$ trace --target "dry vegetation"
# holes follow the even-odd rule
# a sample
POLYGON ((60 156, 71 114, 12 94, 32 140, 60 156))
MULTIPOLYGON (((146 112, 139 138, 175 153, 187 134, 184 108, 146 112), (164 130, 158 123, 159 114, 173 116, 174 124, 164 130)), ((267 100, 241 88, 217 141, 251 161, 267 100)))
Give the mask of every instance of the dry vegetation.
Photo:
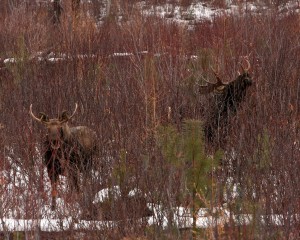
MULTIPOLYGON (((98 133, 99 158, 98 175, 94 177, 92 186, 86 194, 91 196, 106 186, 121 185, 125 192, 136 187, 149 194, 147 201, 161 204, 172 214, 171 206, 189 205, 184 193, 184 170, 165 160, 155 138, 159 127, 171 124, 180 131, 184 119, 204 120, 210 98, 198 94, 197 89, 203 78, 215 81, 209 69, 210 65, 217 67, 223 80, 230 81, 236 78, 242 56, 248 56, 252 66, 252 75, 255 82, 236 116, 229 123, 230 128, 222 145, 209 149, 211 155, 219 148, 224 152, 220 166, 211 176, 218 192, 228 191, 227 207, 232 214, 252 213, 254 217, 249 226, 237 226, 231 221, 226 225, 199 231, 199 237, 210 239, 297 239, 299 230, 300 170, 299 116, 300 36, 299 15, 291 13, 279 16, 276 11, 263 15, 223 16, 212 20, 195 23, 192 30, 186 26, 166 21, 155 16, 143 16, 133 7, 129 8, 129 1, 123 6, 127 16, 120 21, 113 10, 99 24, 97 15, 97 1, 82 5, 76 16, 71 10, 70 1, 64 1, 64 9, 60 24, 53 25, 49 17, 49 6, 31 1, 5 0, 0 7, 0 113, 0 121, 4 128, 0 130, 1 170, 9 170, 18 166, 26 177, 26 186, 14 189, 13 193, 6 187, 8 183, 16 184, 18 176, 12 178, 5 175, 1 178, 1 206, 0 217, 5 218, 10 211, 14 218, 46 218, 50 216, 40 216, 40 208, 50 204, 49 190, 43 184, 44 172, 39 145, 46 130, 31 119, 28 112, 31 102, 37 111, 43 111, 54 117, 65 108, 72 112, 75 102, 79 104, 78 112, 72 121, 73 125, 87 125, 98 133), (266 219, 264 225, 259 220, 261 215, 283 214, 283 226, 276 226, 266 219), (223 185, 229 177, 238 185, 239 197, 232 199, 230 186, 223 185), (38 52, 47 57, 50 52, 57 57, 66 56, 59 61, 40 60, 36 57, 38 52), (4 59, 14 57, 17 61, 13 63, 3 63, 4 59), (125 56, 113 56, 121 52, 134 54, 125 56), (25 213, 17 207, 25 203, 25 213)), ((102 231, 76 232, 71 230, 58 233, 57 239, 122 239, 179 239, 190 235, 180 231, 170 224, 166 229, 162 229, 162 222, 158 220, 154 226, 147 226, 141 221, 122 221, 115 227, 108 227, 102 231)), ((144 207, 130 208, 123 201, 123 207, 110 209, 121 219, 128 213, 124 209, 130 209, 132 215, 139 216, 144 207)), ((84 200, 67 190, 62 197, 71 206, 77 199, 81 208, 90 208, 84 200)), ((202 201, 210 207, 223 205, 224 200, 218 193, 202 201)), ((50 239, 52 233, 41 233, 37 231, 18 235, 22 237, 38 237, 50 239)), ((58 213, 61 219, 78 214, 78 209, 71 207, 71 211, 58 213)))

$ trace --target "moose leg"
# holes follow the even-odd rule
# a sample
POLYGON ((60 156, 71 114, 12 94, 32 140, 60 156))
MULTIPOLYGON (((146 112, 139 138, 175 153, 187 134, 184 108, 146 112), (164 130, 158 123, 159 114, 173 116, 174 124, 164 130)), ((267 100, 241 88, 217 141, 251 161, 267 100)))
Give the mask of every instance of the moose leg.
POLYGON ((78 194, 80 190, 79 183, 79 173, 77 168, 75 167, 77 166, 71 166, 69 169, 69 173, 68 171, 70 182, 70 188, 72 192, 75 190, 77 194, 78 194))
POLYGON ((57 192, 57 183, 53 183, 55 184, 52 184, 52 188, 51 195, 52 196, 51 209, 53 212, 56 208, 56 204, 57 192))
POLYGON ((58 177, 59 177, 58 174, 53 173, 49 172, 51 173, 48 173, 50 178, 51 184, 51 194, 52 200, 51 205, 51 209, 53 212, 56 208, 56 203, 57 193, 58 177))

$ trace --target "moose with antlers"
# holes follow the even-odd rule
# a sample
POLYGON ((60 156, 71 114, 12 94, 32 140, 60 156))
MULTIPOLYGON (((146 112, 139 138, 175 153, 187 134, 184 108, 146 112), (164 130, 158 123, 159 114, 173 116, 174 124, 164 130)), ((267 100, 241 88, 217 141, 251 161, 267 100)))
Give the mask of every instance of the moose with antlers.
POLYGON ((214 101, 210 108, 210 112, 206 121, 204 125, 204 130, 206 139, 211 143, 215 141, 220 142, 220 136, 219 131, 223 129, 228 123, 228 118, 236 113, 238 108, 245 98, 248 89, 252 84, 252 79, 249 73, 250 65, 249 61, 245 59, 247 66, 245 69, 241 63, 242 72, 234 81, 227 83, 223 83, 217 72, 213 70, 215 76, 218 82, 214 83, 210 83, 206 86, 200 86, 199 92, 202 94, 214 93, 214 101))
POLYGON ((93 159, 96 149, 96 139, 97 137, 95 132, 86 126, 69 127, 68 122, 76 113, 78 105, 76 103, 74 112, 69 116, 68 111, 63 111, 58 118, 49 119, 47 115, 41 112, 37 118, 32 111, 32 103, 30 106, 30 113, 33 119, 45 125, 48 131, 44 145, 43 154, 44 152, 44 163, 47 168, 48 175, 50 179, 52 189, 51 193, 52 197, 52 210, 55 210, 56 206, 57 187, 59 179, 59 175, 66 175, 72 186, 79 192, 79 174, 88 171, 93 163, 93 159))

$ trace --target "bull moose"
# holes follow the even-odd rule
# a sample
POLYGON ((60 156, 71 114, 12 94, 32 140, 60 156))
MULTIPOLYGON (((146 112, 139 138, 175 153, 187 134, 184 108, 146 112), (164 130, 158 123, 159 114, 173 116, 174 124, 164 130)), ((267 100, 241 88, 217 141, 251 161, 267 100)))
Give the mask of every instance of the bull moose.
POLYGON ((219 142, 221 138, 217 139, 216 138, 217 135, 219 138, 219 131, 224 129, 224 128, 228 123, 228 118, 232 116, 236 113, 239 106, 245 98, 247 90, 252 84, 252 79, 249 70, 251 66, 248 60, 246 60, 247 66, 245 69, 241 63, 242 71, 237 78, 233 81, 228 83, 224 83, 221 79, 216 71, 212 69, 217 80, 217 83, 209 83, 205 86, 200 86, 199 92, 202 94, 214 93, 214 102, 212 102, 212 106, 210 108, 210 112, 206 121, 204 125, 204 130, 206 139, 211 143, 215 141, 219 142))
POLYGON ((68 122, 76 113, 78 105, 76 103, 74 112, 69 116, 68 111, 63 111, 58 118, 49 119, 45 113, 39 113, 39 117, 35 116, 32 111, 32 103, 30 106, 30 114, 33 119, 45 125, 48 131, 43 145, 44 163, 46 165, 48 174, 51 184, 52 191, 51 189, 52 202, 51 209, 55 210, 56 206, 57 188, 59 179, 59 175, 65 175, 68 179, 72 187, 79 191, 79 173, 87 173, 93 163, 93 159, 96 149, 96 139, 97 137, 95 132, 86 126, 69 127, 68 122))

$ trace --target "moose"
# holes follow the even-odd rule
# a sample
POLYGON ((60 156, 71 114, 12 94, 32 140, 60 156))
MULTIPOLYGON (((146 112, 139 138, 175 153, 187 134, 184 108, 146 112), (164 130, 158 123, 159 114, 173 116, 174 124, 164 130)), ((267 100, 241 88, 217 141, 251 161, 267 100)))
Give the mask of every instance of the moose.
POLYGON ((33 114, 32 109, 32 103, 30 106, 30 114, 33 119, 45 125, 48 132, 45 140, 43 144, 44 161, 51 184, 51 192, 52 200, 51 209, 55 211, 56 207, 57 188, 59 179, 59 175, 63 175, 67 177, 70 182, 71 187, 76 189, 79 193, 79 173, 87 173, 93 164, 93 157, 96 151, 96 133, 91 129, 85 126, 69 127, 68 122, 76 113, 78 106, 76 103, 75 109, 70 116, 67 111, 63 111, 58 118, 49 119, 49 117, 44 113, 40 112, 38 117, 33 114))
POLYGON ((213 102, 209 112, 208 117, 204 125, 204 130, 205 136, 208 142, 213 143, 216 139, 218 143, 220 140, 219 133, 220 129, 224 130, 224 128, 228 123, 228 119, 236 113, 240 105, 244 101, 246 94, 247 90, 253 83, 249 70, 251 66, 248 60, 245 59, 247 66, 245 69, 241 63, 242 72, 238 74, 240 75, 233 81, 228 83, 223 83, 218 73, 213 69, 212 69, 217 81, 216 83, 209 83, 205 86, 200 86, 199 90, 200 94, 205 94, 214 93, 214 102, 213 102), (217 140, 216 137, 219 137, 217 140))

